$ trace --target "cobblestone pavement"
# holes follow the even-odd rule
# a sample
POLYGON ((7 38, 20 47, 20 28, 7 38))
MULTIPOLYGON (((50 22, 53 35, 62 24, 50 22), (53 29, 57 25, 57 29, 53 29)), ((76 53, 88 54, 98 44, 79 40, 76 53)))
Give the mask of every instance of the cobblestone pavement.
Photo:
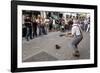
POLYGON ((63 37, 58 36, 62 33, 58 31, 59 32, 49 32, 48 35, 46 35, 40 36, 29 41, 26 41, 25 37, 24 39, 23 37, 22 46, 22 58, 23 62, 27 62, 42 61, 46 61, 61 60, 69 60, 84 59, 89 59, 90 57, 90 36, 89 34, 91 33, 87 32, 83 32, 83 37, 84 37, 82 41, 81 42, 78 47, 79 47, 80 55, 80 57, 78 58, 76 58, 72 56, 73 50, 70 46, 72 38, 63 36, 63 37), (56 49, 55 46, 57 44, 61 46, 61 48, 60 49, 56 49))

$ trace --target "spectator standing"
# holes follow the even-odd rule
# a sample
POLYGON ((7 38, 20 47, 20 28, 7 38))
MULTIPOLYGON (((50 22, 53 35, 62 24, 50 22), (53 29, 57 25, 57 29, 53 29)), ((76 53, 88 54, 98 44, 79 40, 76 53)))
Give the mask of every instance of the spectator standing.
POLYGON ((27 16, 25 20, 25 24, 27 32, 26 30, 26 38, 28 42, 29 40, 29 36, 31 40, 32 38, 32 24, 31 20, 29 16, 27 16))
POLYGON ((33 37, 37 37, 37 27, 38 25, 36 21, 36 18, 34 18, 32 23, 33 31, 33 37))

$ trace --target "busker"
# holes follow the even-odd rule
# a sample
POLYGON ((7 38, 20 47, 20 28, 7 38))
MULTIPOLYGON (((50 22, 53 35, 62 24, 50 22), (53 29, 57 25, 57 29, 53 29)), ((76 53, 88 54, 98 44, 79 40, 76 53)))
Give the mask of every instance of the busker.
POLYGON ((83 35, 80 27, 78 23, 78 20, 76 19, 72 21, 74 22, 73 23, 71 29, 71 33, 67 33, 66 36, 69 37, 73 37, 73 39, 71 45, 73 47, 74 51, 73 56, 77 57, 81 56, 80 55, 78 47, 78 44, 82 41, 83 37, 83 35))

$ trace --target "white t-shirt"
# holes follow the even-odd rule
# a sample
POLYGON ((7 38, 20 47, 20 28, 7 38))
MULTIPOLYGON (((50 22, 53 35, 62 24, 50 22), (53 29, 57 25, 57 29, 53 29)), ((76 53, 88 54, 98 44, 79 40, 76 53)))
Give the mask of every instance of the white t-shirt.
POLYGON ((73 24, 72 29, 72 35, 81 35, 81 32, 79 31, 81 31, 78 24, 73 24))
POLYGON ((55 25, 55 20, 53 18, 53 25, 55 25))
POLYGON ((88 21, 86 20, 84 20, 84 24, 88 24, 88 21))

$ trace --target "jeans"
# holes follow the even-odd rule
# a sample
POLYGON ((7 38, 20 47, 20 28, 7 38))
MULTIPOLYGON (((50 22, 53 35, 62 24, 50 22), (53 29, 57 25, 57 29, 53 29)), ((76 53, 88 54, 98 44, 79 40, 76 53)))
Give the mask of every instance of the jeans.
POLYGON ((42 35, 42 27, 41 26, 37 27, 39 28, 39 36, 42 35))
POLYGON ((45 27, 46 26, 42 26, 42 32, 45 36, 47 33, 45 27))
POLYGON ((72 41, 72 46, 74 50, 77 49, 79 48, 77 47, 79 43, 80 43, 83 38, 83 36, 82 35, 78 35, 77 37, 76 35, 72 41))
POLYGON ((27 27, 26 30, 27 28, 26 38, 28 42, 30 36, 30 39, 32 39, 32 29, 27 27))

